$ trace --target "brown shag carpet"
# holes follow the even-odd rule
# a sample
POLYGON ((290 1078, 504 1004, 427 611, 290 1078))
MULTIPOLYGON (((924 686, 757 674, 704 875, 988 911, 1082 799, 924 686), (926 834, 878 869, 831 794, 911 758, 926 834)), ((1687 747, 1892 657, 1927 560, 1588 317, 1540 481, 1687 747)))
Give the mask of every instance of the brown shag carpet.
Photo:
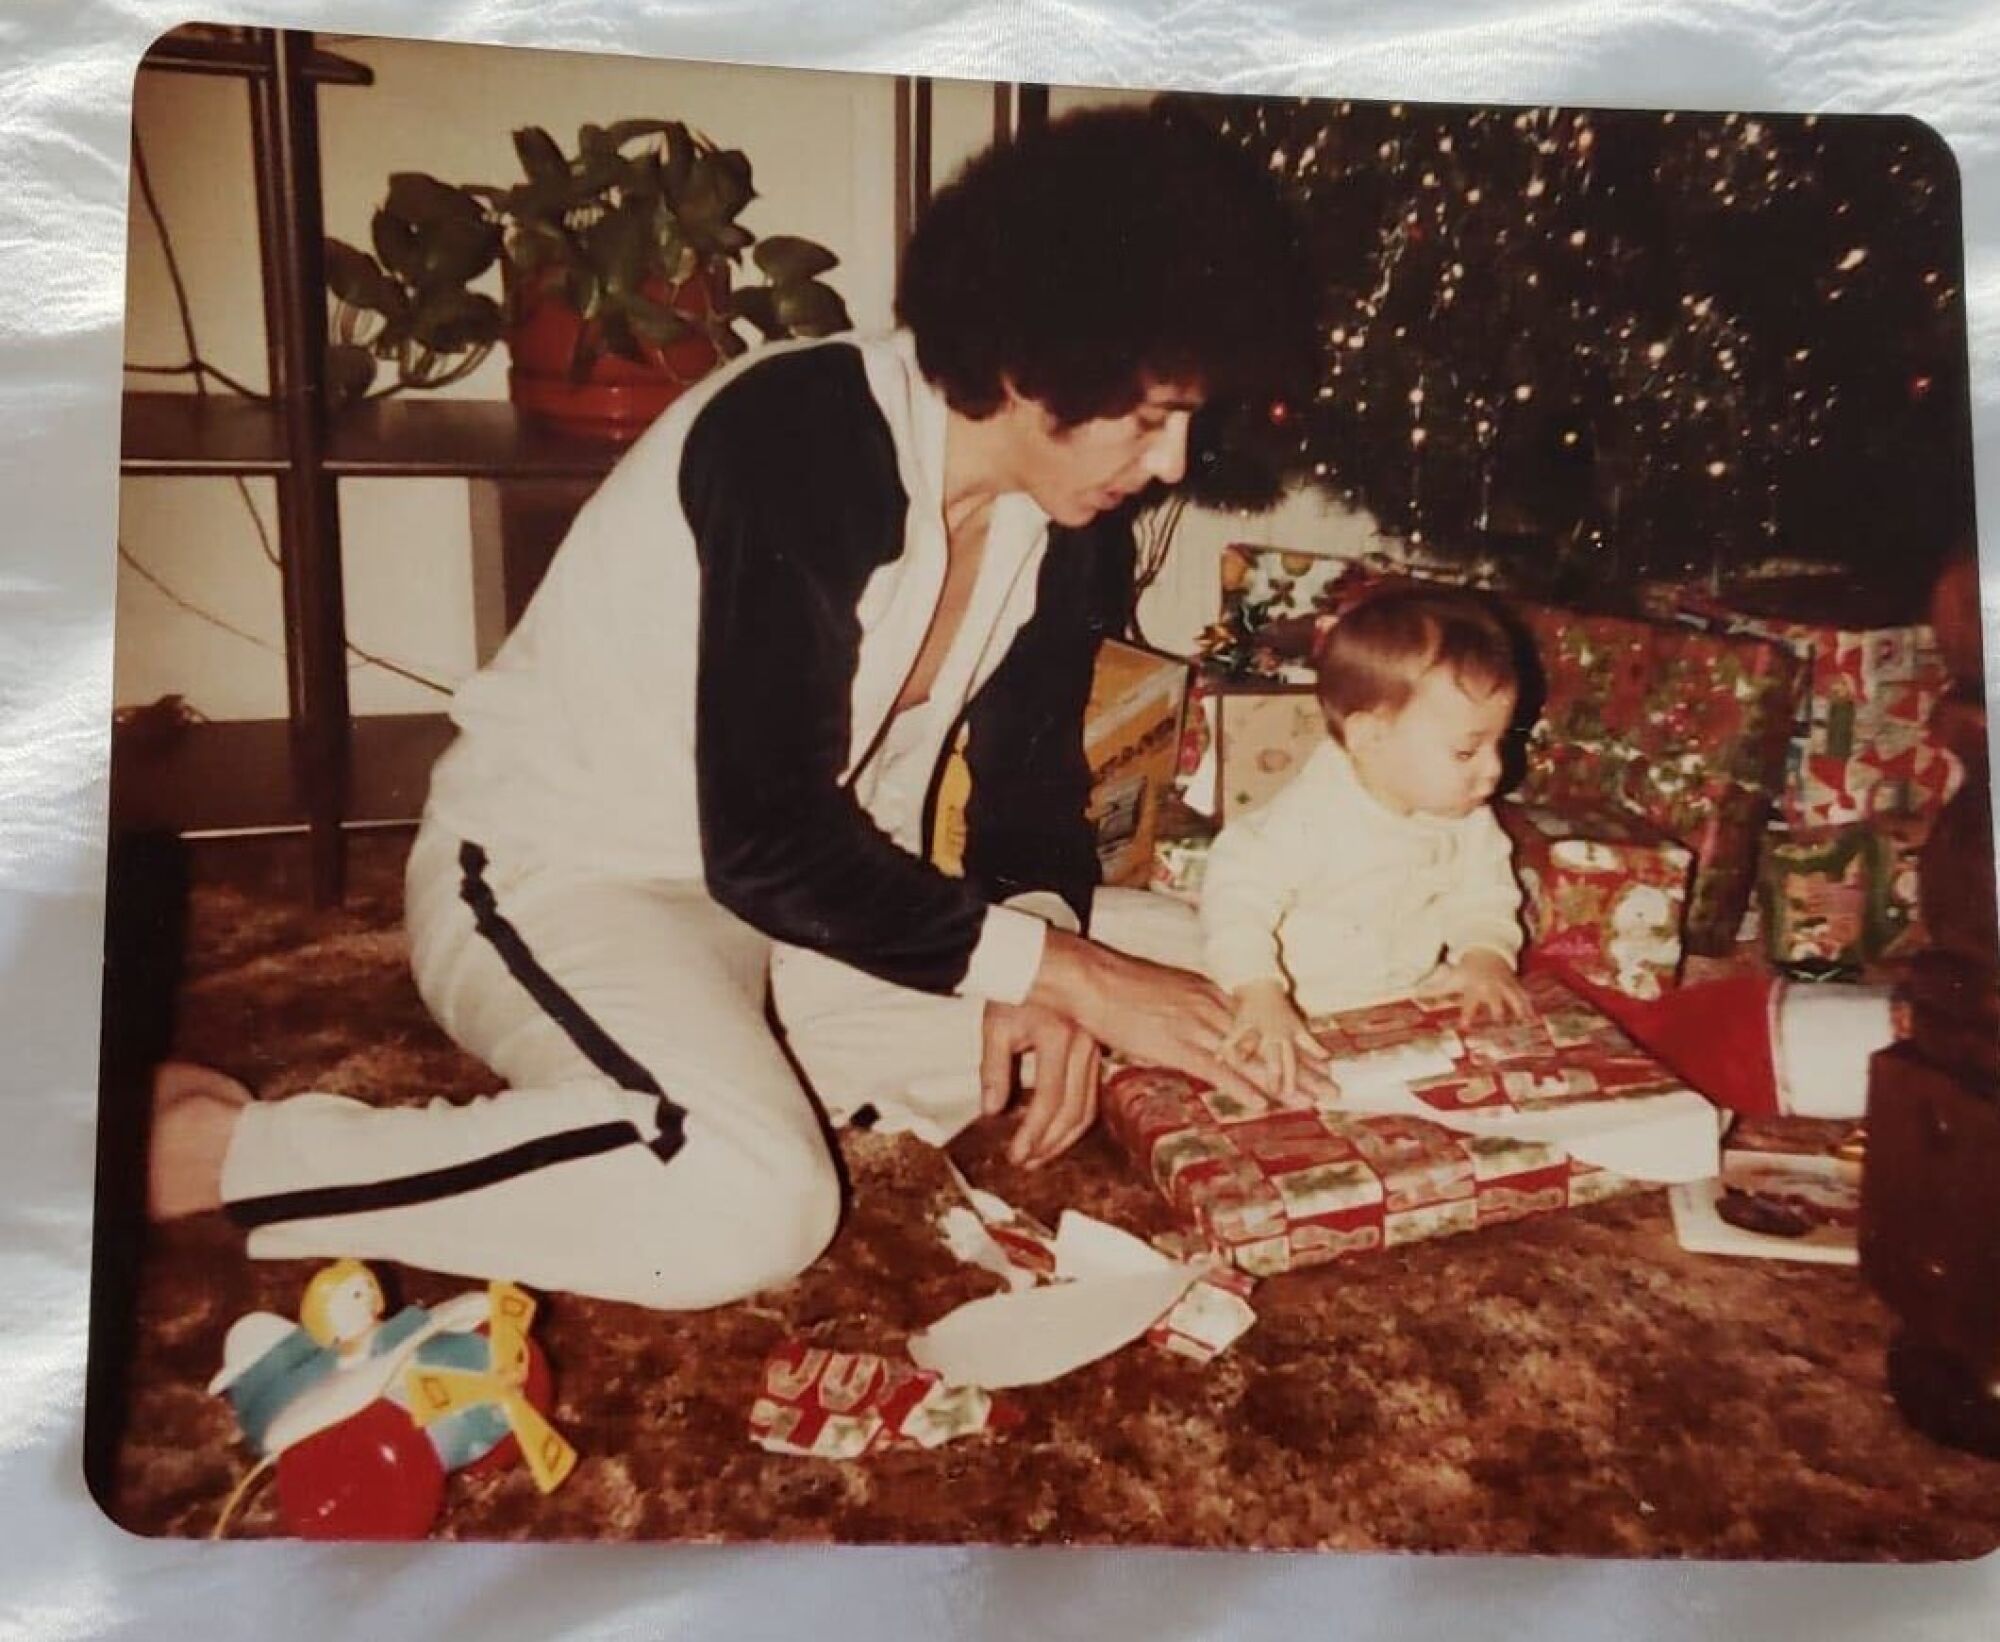
MULTIPOLYGON (((583 1456, 559 1492, 539 1497, 524 1469, 450 1480, 438 1534, 454 1538, 1067 1542, 1826 1559, 1970 1558, 2000 1545, 2000 1466, 1937 1448, 1902 1424, 1883 1386, 1890 1317, 1851 1271, 1683 1254, 1659 1193, 1272 1280, 1257 1289, 1255 1330, 1207 1369, 1139 1344, 1051 1385, 1015 1393, 1026 1420, 1008 1434, 853 1463, 767 1456, 744 1429, 766 1351, 783 1337, 896 1353, 906 1334, 994 1282, 955 1263, 927 1226, 950 1192, 938 1154, 907 1138, 848 1133, 842 1142, 853 1194, 843 1230, 820 1265, 792 1285, 715 1312, 678 1316, 550 1295, 536 1327, 559 1379, 555 1419, 583 1456)), ((306 909, 297 844, 207 844, 193 853, 174 1051, 228 1069, 265 1097, 316 1087, 392 1102, 490 1092, 495 1081, 431 1026, 406 975, 398 923, 403 836, 373 834, 354 843, 348 906, 334 913, 306 909)), ((225 1404, 205 1391, 230 1321, 255 1307, 293 1315, 311 1263, 249 1263, 232 1229, 214 1215, 152 1232, 132 1265, 130 1297, 101 1276, 97 1377, 111 1392, 92 1412, 99 1495, 119 1522, 142 1534, 205 1535, 250 1463, 225 1404)), ((1008 1169, 994 1124, 951 1148, 971 1177, 1050 1221, 1067 1204, 1148 1235, 1169 1225, 1165 1210, 1101 1133, 1035 1176, 1008 1169)), ((466 1288, 464 1281, 385 1267, 394 1300, 435 1300, 466 1288)), ((252 1492, 232 1534, 279 1533, 272 1490, 252 1492)), ((126 1125, 130 1095, 111 1090, 106 1123, 126 1125)))

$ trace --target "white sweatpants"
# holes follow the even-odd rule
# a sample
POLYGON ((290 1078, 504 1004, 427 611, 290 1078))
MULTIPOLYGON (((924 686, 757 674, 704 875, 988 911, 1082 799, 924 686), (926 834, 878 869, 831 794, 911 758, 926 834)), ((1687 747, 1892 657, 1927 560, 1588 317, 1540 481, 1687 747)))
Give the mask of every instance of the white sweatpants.
MULTIPOLYGON (((445 830, 425 825, 406 871, 406 916, 418 989, 441 1026, 510 1085, 502 1094, 466 1102, 384 1109, 346 1097, 310 1093, 246 1108, 225 1162, 222 1193, 257 1258, 358 1256, 679 1310, 719 1305, 788 1279, 817 1258, 835 1231, 840 1191, 826 1130, 807 1083, 836 1122, 864 1105, 940 1144, 978 1113, 982 1001, 912 993, 805 950, 772 943, 711 900, 700 885, 614 881, 528 862, 471 857, 445 830)), ((1099 939, 1166 961, 1192 964, 1199 942, 1189 909, 1144 892, 1100 891, 1093 924, 1099 939)))

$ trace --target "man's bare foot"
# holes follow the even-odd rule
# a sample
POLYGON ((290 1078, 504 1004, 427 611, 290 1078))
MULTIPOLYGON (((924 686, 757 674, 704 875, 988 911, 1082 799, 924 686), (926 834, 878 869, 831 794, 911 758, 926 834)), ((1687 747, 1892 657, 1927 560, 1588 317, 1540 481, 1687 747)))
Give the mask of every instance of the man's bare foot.
POLYGON ((220 1208, 223 1163, 241 1110, 254 1098, 240 1082, 214 1070, 192 1064, 168 1062, 160 1066, 154 1076, 148 1173, 148 1215, 158 1222, 220 1208))

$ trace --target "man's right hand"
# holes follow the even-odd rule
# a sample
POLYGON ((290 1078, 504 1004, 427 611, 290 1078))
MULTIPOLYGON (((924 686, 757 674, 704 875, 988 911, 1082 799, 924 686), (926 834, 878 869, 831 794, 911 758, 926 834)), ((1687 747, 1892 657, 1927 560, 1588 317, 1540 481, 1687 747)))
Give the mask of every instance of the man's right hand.
MULTIPOLYGON (((1277 1072, 1258 1066, 1236 1067, 1225 1057, 1235 1015, 1231 999, 1203 978, 1190 972, 1124 955, 1077 936, 1051 928, 1045 942, 1042 963, 1028 1000, 1065 1014, 1098 1041, 1128 1060, 1180 1070, 1239 1098, 1272 1097, 1277 1093, 1277 1072)), ((1309 1079, 1302 1067, 1301 1084, 1309 1079)))

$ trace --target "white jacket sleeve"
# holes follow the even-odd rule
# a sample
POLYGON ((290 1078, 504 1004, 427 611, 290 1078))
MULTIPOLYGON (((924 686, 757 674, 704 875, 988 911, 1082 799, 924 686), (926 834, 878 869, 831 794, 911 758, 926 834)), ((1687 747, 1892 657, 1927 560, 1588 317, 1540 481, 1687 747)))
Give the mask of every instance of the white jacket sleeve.
POLYGON ((1454 959, 1475 948, 1494 951, 1511 961, 1517 959, 1523 943, 1519 914, 1521 894, 1512 866, 1512 842, 1489 805, 1469 816, 1461 843, 1459 879, 1448 914, 1446 944, 1448 956, 1454 959))
POLYGON ((1212 847, 1204 875, 1199 908, 1204 966, 1212 982, 1226 990, 1261 980, 1282 980, 1278 928, 1293 904, 1313 846, 1312 819, 1317 809, 1315 771, 1310 763, 1260 811, 1225 826, 1212 847))

